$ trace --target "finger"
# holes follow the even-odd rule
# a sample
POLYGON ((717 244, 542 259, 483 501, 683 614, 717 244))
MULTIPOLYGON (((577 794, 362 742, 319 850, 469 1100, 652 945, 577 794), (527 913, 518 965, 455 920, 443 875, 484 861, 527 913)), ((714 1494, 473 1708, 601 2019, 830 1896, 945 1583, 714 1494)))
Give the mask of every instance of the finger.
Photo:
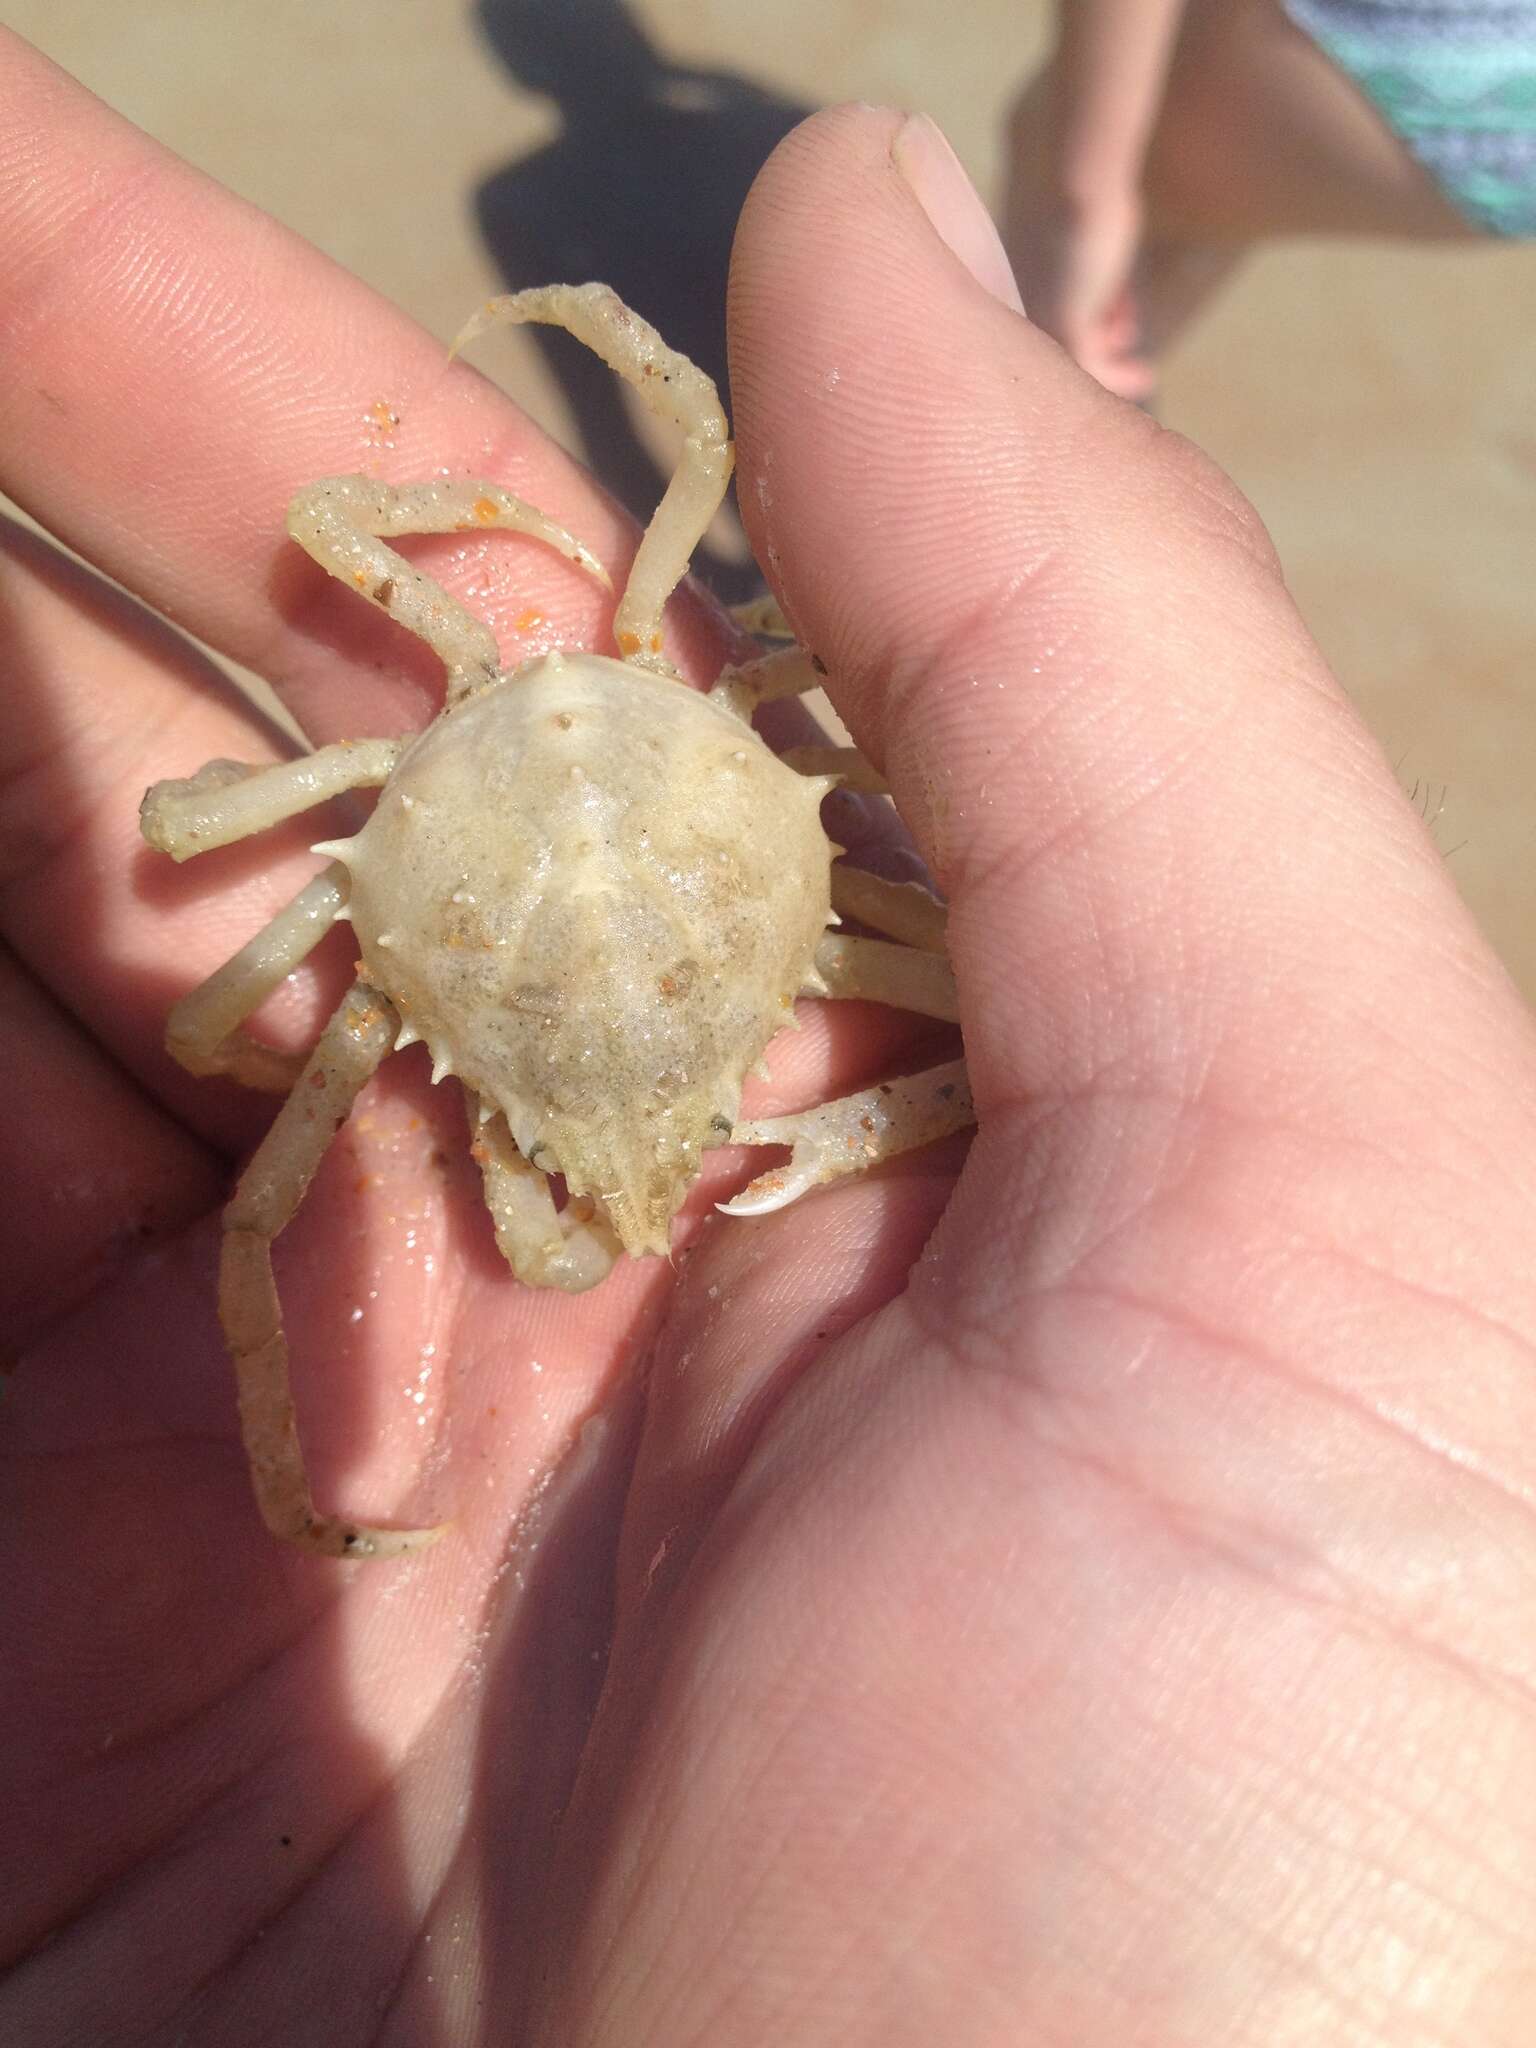
MULTIPOLYGON (((1113 408, 1049 345, 975 283, 932 227, 893 156, 904 132, 898 117, 845 110, 806 124, 764 170, 743 217, 732 279, 733 354, 739 370, 744 503, 764 558, 776 565, 797 622, 832 668, 839 707, 894 780, 901 805, 955 898, 954 950, 976 994, 996 994, 970 1028, 983 1087, 1015 1078, 1015 1059, 1096 1063, 1101 1049, 1082 1033, 1077 994, 1105 977, 1081 974, 1117 900, 1149 895, 1167 880, 1166 841, 1198 841, 1211 819, 1173 805, 1133 804, 1119 831, 1143 857, 1123 865, 1079 852, 1098 810, 1159 785, 1177 765, 1163 736, 1184 739, 1201 709, 1225 745, 1232 719, 1227 678, 1189 660, 1203 627, 1180 606, 1191 571, 1147 518, 1150 500, 1196 550, 1195 568, 1218 579, 1200 610, 1250 615, 1269 574, 1233 510, 1226 533, 1192 530, 1221 507, 1183 502, 1192 467, 1160 452, 1143 423, 1113 408), (1039 899, 1039 872, 1020 885, 1037 862, 1071 880, 1076 918, 1039 899), (823 211, 833 176, 856 180, 848 206, 823 211), (1071 1010, 1043 1040, 1039 1026, 1063 1000, 1071 1010), (1029 948, 1030 977, 1019 974, 1023 938, 1050 938, 1029 948), (1009 913, 982 943, 981 922, 1009 913)), ((1277 671, 1300 656, 1300 636, 1280 618, 1277 671)), ((1313 717, 1315 679, 1301 690, 1313 717)))
MULTIPOLYGON (((745 518, 799 631, 828 663, 835 704, 887 778, 951 902, 950 938, 982 1131, 944 1238, 943 1311, 961 1259, 997 1316, 1017 1315, 1021 1293, 1069 1273, 1190 1177, 1232 1220, 1326 1236, 1333 1254, 1438 1269, 1453 1256, 1504 1307, 1520 1265, 1516 1222, 1494 1242, 1469 1226, 1468 1160, 1509 1187, 1512 1219, 1529 1213, 1530 1090, 1480 1088, 1477 1074, 1528 1075, 1528 1026, 1390 771, 1333 682, 1288 600, 1268 538, 1233 487, 1191 447, 1103 393, 959 261, 919 198, 900 116, 847 108, 813 118, 768 163, 744 211, 732 277, 732 358, 745 518), (1353 1153, 1355 1198, 1328 1206, 1300 1163, 1353 1153), (1427 1208, 1409 1224, 1401 1200, 1407 1151, 1427 1208), (1425 1130, 1426 1088, 1440 1105, 1425 1130)), ((1231 1264, 1202 1275, 1195 1310, 1240 1329, 1257 1313, 1231 1264)), ((1167 1273, 1105 1261, 1104 1284, 1163 1287, 1167 1273)), ((958 177, 926 200, 934 215, 980 205, 958 177)))
MULTIPOLYGON (((0 65, 0 292, 12 314, 0 339, 0 485, 72 547, 212 645, 271 678, 314 739, 397 731, 420 723, 441 682, 419 644, 297 554, 284 537, 284 509, 295 490, 320 476, 363 471, 398 480, 474 472, 492 476, 582 536, 614 567, 633 549, 628 525, 591 482, 493 388, 354 278, 160 148, 9 33, 0 65)), ((476 534, 413 544, 419 558, 491 623, 509 660, 550 646, 598 643, 612 607, 587 579, 535 542, 476 534)), ((708 673, 724 646, 717 627, 685 602, 668 623, 681 658, 708 673)))
POLYGON ((1272 996, 1282 967, 1301 1000, 1342 1018, 1378 989, 1386 955, 1407 971, 1402 948, 1475 942, 1415 818, 1289 605, 1267 537, 1233 488, 1191 448, 1100 393, 1061 354, 964 271, 903 176, 900 117, 846 108, 808 122, 769 162, 743 216, 731 288, 745 512, 802 631, 830 663, 837 706, 885 770, 953 902, 951 941, 967 997, 967 1037, 984 1100, 1074 1089, 1113 1069, 1129 1080, 1208 1060, 1245 1068, 1254 1040, 1286 1035, 1272 996), (1373 929, 1354 929, 1362 890, 1377 898, 1373 929))
MULTIPOLYGON (((176 1120, 224 1148, 248 1141, 270 1112, 235 1086, 193 1080, 164 1051, 165 1012, 192 982, 221 962, 301 886, 317 866, 307 847, 327 829, 320 811, 254 843, 217 851, 184 872, 144 845, 138 828, 138 797, 161 772, 219 757, 259 762, 278 757, 280 738, 179 635, 80 564, 27 530, 0 522, 0 616, 7 647, 6 716, 0 723, 0 932, 37 980, 176 1120)), ((305 1042, 351 958, 351 948, 327 941, 331 953, 314 958, 263 1008, 261 1028, 285 1046, 305 1042)), ((29 1132, 43 1105, 37 1095, 21 1094, 14 1109, 17 1129, 29 1132)))
POLYGON ((6 1190, 6 1259, 0 1263, 0 1323, 8 1343, 22 1349, 51 1320, 74 1305, 126 1256, 206 1211, 218 1198, 224 1176, 219 1161, 151 1103, 36 986, 4 948, 0 946, 0 1061, 12 1107, 0 1121, 0 1189, 6 1190))

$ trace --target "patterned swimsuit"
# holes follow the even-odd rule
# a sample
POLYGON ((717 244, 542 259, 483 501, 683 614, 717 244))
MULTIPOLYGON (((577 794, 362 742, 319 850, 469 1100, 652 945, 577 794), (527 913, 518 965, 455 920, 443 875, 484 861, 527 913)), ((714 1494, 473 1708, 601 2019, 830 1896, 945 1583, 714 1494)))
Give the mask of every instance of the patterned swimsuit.
POLYGON ((1487 232, 1507 236, 1536 236, 1536 0, 1282 0, 1288 14, 1363 92, 1469 222, 1487 232))

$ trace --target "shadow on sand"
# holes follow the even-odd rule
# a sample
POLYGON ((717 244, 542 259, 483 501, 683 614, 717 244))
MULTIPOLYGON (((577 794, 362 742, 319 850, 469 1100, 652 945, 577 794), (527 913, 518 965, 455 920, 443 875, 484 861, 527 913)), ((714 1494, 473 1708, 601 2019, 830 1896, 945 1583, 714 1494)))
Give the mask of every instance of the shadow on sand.
MULTIPOLYGON (((810 110, 730 73, 700 70, 665 58, 617 0, 479 0, 478 21, 487 40, 519 86, 554 100, 564 123, 555 141, 494 173, 475 195, 479 226, 509 290, 552 282, 604 281, 717 381, 729 410, 725 331, 726 282, 735 223, 754 175, 778 141, 810 110)), ((574 413, 588 466, 643 525, 667 481, 631 423, 619 382, 605 366, 562 332, 533 329, 574 413)), ((696 556, 695 571, 726 602, 750 596, 762 587, 751 559, 733 560, 705 548, 696 556)))

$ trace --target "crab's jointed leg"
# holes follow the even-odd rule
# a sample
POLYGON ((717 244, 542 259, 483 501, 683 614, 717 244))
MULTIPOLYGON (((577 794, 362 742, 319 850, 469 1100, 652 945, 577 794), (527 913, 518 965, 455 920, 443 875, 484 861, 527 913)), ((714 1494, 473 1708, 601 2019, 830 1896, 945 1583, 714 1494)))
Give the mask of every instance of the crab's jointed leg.
POLYGON ((383 786, 404 749, 404 741, 371 739, 338 742, 288 762, 261 768, 225 759, 210 760, 194 776, 157 782, 147 792, 140 806, 141 832, 148 843, 180 862, 259 832, 353 789, 383 786))
POLYGON ((857 868, 838 862, 831 868, 831 904, 840 917, 853 919, 908 945, 939 954, 946 951, 947 913, 944 906, 919 883, 894 883, 857 868))
POLYGON ((795 640, 796 634, 776 599, 765 593, 755 599, 733 605, 728 608, 731 619, 746 632, 763 639, 795 640))
POLYGON ((976 1118, 963 1060, 957 1060, 916 1075, 873 1087, 811 1109, 771 1119, 738 1123, 730 1137, 735 1144, 790 1146, 789 1162, 760 1176, 730 1202, 718 1205, 726 1215, 756 1215, 782 1208, 819 1185, 868 1168, 880 1162, 968 1127, 976 1118))
POLYGON ((260 1042, 240 1028, 251 1013, 310 954, 343 911, 348 891, 348 875, 340 862, 333 862, 224 964, 172 1008, 167 1023, 166 1048, 187 1071, 200 1076, 224 1074, 249 1087, 284 1093, 294 1085, 305 1063, 303 1055, 283 1053, 260 1042))
POLYGON ((316 1513, 308 1483, 292 1403, 287 1348, 272 1267, 271 1244, 295 1213, 335 1132, 347 1116, 358 1093, 393 1045, 399 1018, 384 998, 362 983, 354 985, 326 1027, 297 1084, 245 1171, 225 1212, 220 1291, 220 1316, 236 1367, 242 1432, 257 1502, 271 1532, 316 1553, 338 1556, 385 1556, 422 1547, 436 1539, 442 1529, 379 1529, 316 1513))
POLYGON ((826 669, 819 659, 798 645, 776 650, 735 667, 723 670, 707 694, 712 698, 723 700, 742 717, 749 721, 759 705, 806 693, 824 684, 826 669))
POLYGON ((864 794, 889 795, 889 785, 883 776, 856 746, 803 745, 785 749, 781 757, 786 765, 807 776, 834 777, 843 787, 864 794))
POLYGON ((476 1124, 471 1151, 481 1165, 487 1206, 493 1221, 498 1246, 517 1279, 526 1286, 554 1288, 571 1293, 584 1291, 604 1280, 621 1249, 616 1235, 590 1205, 573 1199, 563 1211, 557 1211, 546 1174, 528 1163, 514 1143, 501 1112, 476 1124))
POLYGON ((946 1021, 959 1022, 958 999, 952 969, 943 954, 872 939, 829 934, 820 941, 813 962, 821 986, 809 986, 805 993, 876 1002, 946 1021))
MULTIPOLYGON (((174 1006, 167 1023, 166 1048, 189 1071, 198 1075, 227 1074, 246 1086, 283 1092, 292 1086, 303 1061, 265 1046, 239 1028, 265 997, 305 959, 344 909, 347 887, 346 869, 333 862, 227 963, 174 1006)), ((349 790, 383 786, 406 744, 392 739, 339 742, 292 761, 261 769, 228 760, 213 760, 191 777, 156 783, 141 804, 141 829, 148 842, 180 861, 249 836, 349 790)))
POLYGON ((384 541, 383 536, 492 530, 515 531, 546 543, 607 589, 612 588, 605 569, 584 544, 537 509, 496 484, 474 479, 391 486, 359 475, 324 479, 299 492, 289 506, 288 533, 325 569, 423 639, 442 660, 447 671, 447 701, 451 703, 497 679, 501 665, 491 629, 384 541))
POLYGON ((620 654, 637 665, 671 676, 677 673, 663 655, 662 612, 724 497, 733 465, 733 450, 717 387, 702 370, 667 346, 659 334, 603 284, 538 288, 493 298, 464 326, 453 345, 455 353, 493 325, 539 323, 562 327, 590 348, 617 374, 637 390, 653 413, 682 429, 685 439, 679 464, 641 540, 613 623, 620 654))

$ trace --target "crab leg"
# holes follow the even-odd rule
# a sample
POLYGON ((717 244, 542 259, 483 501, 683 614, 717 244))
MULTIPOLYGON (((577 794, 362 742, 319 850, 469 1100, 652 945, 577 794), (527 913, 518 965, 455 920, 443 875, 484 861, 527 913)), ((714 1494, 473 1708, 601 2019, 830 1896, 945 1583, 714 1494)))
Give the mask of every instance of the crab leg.
MULTIPOLYGON (((782 648, 720 673, 707 695, 724 700, 738 715, 750 720, 760 705, 809 692, 823 685, 827 666, 815 655, 799 645, 782 648)), ((823 775, 833 777, 848 789, 867 794, 889 795, 889 784, 858 748, 851 746, 803 745, 785 749, 780 756, 786 764, 806 776, 823 775)))
POLYGON ((652 326, 628 308, 607 285, 593 284, 544 287, 493 298, 464 326, 453 345, 454 353, 494 325, 536 322, 562 327, 590 348, 617 374, 638 391, 655 414, 682 429, 685 439, 679 464, 641 540, 613 623, 620 654, 637 665, 669 675, 676 673, 662 652, 663 606, 685 574, 691 556, 723 500, 733 465, 733 449, 714 380, 668 346, 652 326))
POLYGON ((728 1215, 756 1215, 782 1208, 815 1188, 967 1127, 974 1122, 974 1109, 963 1061, 954 1061, 922 1073, 865 1090, 805 1111, 770 1119, 738 1123, 730 1137, 735 1144, 790 1146, 789 1163, 759 1176, 733 1200, 716 1206, 728 1215))
POLYGON ((707 693, 711 698, 722 699, 743 718, 750 720, 759 705, 806 693, 823 685, 826 670, 816 657, 798 645, 776 650, 735 667, 723 670, 707 693))
POLYGON ((866 938, 827 935, 817 947, 813 966, 822 986, 809 985, 805 993, 872 1001, 946 1021, 959 1022, 959 1009, 953 973, 946 958, 939 953, 866 938))
POLYGON ((309 955, 344 909, 348 886, 347 871, 334 861, 221 967, 174 1006, 167 1021, 166 1048, 187 1071, 200 1076, 226 1074, 248 1087, 285 1092, 294 1085, 305 1063, 302 1055, 282 1053, 261 1043, 240 1028, 248 1015, 309 955))
POLYGON ((826 776, 835 778, 845 788, 866 794, 889 795, 889 786, 885 779, 857 748, 825 745, 803 745, 786 749, 780 757, 786 765, 807 776, 826 776))
POLYGON ((946 950, 947 913, 943 905, 918 883, 892 883, 858 868, 839 863, 831 868, 831 904, 839 916, 853 919, 906 944, 939 954, 946 950))
POLYGON ((148 790, 140 805, 141 832, 148 843, 180 862, 254 834, 353 789, 383 786, 405 746, 403 741, 370 739, 338 742, 288 762, 262 768, 224 759, 212 760, 191 777, 158 782, 148 790))
POLYGON ((288 508, 288 532, 320 565, 425 641, 446 665, 449 703, 496 679, 501 667, 496 642, 489 628, 430 578, 385 543, 383 536, 506 529, 544 541, 608 590, 611 586, 606 570, 586 546, 536 508, 497 485, 476 479, 391 486, 359 475, 323 479, 298 493, 288 508))
POLYGON ((486 1201, 493 1221, 498 1246, 517 1279, 527 1286, 555 1288, 568 1293, 582 1292, 604 1280, 621 1248, 615 1235, 598 1215, 585 1212, 588 1206, 573 1199, 562 1212, 556 1210, 546 1174, 529 1164, 514 1144, 504 1118, 499 1112, 476 1126, 471 1151, 482 1167, 486 1201))
POLYGON ((220 1292, 220 1316, 236 1367, 242 1431, 258 1506, 270 1531, 311 1551, 334 1556, 384 1556, 422 1547, 440 1535, 441 1529, 375 1529, 315 1512, 296 1426, 280 1307, 272 1270, 271 1243, 294 1215, 335 1132, 348 1114, 356 1096, 392 1046, 399 1019, 384 998, 362 983, 354 985, 326 1027, 299 1080, 244 1173, 225 1212, 220 1292))
POLYGON ((796 638, 795 632, 777 601, 770 595, 764 594, 758 598, 728 607, 729 613, 734 622, 744 630, 758 638, 792 640, 796 638))

